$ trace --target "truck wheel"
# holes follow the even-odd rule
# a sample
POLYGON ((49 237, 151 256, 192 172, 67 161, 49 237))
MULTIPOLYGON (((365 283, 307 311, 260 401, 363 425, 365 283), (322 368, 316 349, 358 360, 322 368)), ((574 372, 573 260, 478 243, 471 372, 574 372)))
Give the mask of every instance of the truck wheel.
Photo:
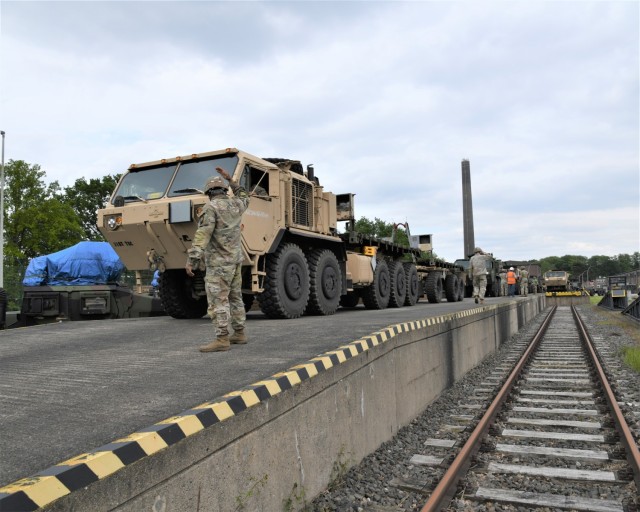
POLYGON ((342 288, 342 279, 340 267, 336 256, 332 251, 325 249, 316 249, 308 255, 310 286, 310 291, 309 300, 306 310, 306 314, 321 315, 330 315, 334 314, 339 305, 342 288))
POLYGON ((378 260, 376 266, 373 283, 363 289, 362 299, 364 304, 367 309, 384 309, 388 306, 390 297, 390 283, 389 270, 387 264, 384 260, 378 260))
POLYGON ((453 274, 448 274, 445 279, 444 287, 445 291, 445 295, 448 302, 453 302, 457 301, 458 293, 458 281, 457 277, 453 274))
POLYGON ((242 296, 245 312, 247 312, 251 309, 254 302, 255 295, 251 294, 247 294, 243 293, 242 296))
POLYGON ((390 287, 389 307, 403 307, 406 298, 407 290, 405 272, 402 262, 394 261, 389 263, 390 287))
POLYGON ((358 304, 360 300, 360 297, 358 293, 354 291, 355 292, 349 292, 345 295, 341 296, 340 301, 340 305, 345 308, 355 308, 358 304))
POLYGON ((185 319, 200 318, 206 314, 208 305, 206 296, 194 298, 192 292, 195 279, 188 277, 183 269, 170 269, 160 274, 159 283, 159 293, 163 309, 169 315, 178 319, 185 319))
POLYGON ((405 273, 405 278, 407 285, 407 292, 404 305, 407 306, 414 306, 418 302, 420 294, 420 283, 417 269, 414 263, 404 263, 403 265, 405 273))
POLYGON ((463 301, 465 294, 465 277, 463 276, 458 276, 458 282, 457 297, 456 301, 463 301))
POLYGON ((443 285, 442 280, 438 272, 432 272, 428 274, 425 285, 427 298, 429 303, 439 303, 442 301, 443 289, 443 285))
POLYGON ((257 296, 262 312, 270 318, 299 318, 305 310, 309 297, 309 271, 306 259, 303 252, 297 245, 289 243, 279 247, 275 253, 268 256, 266 267, 266 277, 264 281, 264 291, 257 296))

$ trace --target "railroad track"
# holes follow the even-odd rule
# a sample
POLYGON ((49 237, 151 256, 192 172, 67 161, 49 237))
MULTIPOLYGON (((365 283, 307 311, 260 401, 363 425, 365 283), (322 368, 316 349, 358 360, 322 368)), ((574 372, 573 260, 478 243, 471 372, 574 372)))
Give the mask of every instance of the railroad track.
POLYGON ((437 485, 430 485, 431 491, 422 512, 441 510, 512 510, 532 509, 630 512, 640 510, 640 454, 638 450, 638 432, 630 428, 637 420, 619 402, 616 382, 609 382, 614 358, 608 351, 606 339, 596 343, 588 333, 575 308, 554 307, 530 343, 515 347, 514 355, 476 390, 474 396, 451 415, 451 424, 442 429, 442 437, 425 441, 427 454, 413 455, 412 464, 431 466, 439 475, 437 485))

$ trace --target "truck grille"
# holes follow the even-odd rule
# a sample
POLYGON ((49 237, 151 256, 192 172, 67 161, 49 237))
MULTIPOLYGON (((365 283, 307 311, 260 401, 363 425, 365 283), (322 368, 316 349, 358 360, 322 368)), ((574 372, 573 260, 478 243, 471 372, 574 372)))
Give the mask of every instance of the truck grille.
POLYGON ((293 178, 292 183, 292 217, 293 223, 310 227, 312 226, 312 185, 293 178))

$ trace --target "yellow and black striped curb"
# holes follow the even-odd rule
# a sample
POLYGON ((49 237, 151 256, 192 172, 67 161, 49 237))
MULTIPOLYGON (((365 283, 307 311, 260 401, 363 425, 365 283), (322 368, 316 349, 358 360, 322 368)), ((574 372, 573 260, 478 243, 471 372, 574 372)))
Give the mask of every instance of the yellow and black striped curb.
POLYGON ((240 390, 231 392, 213 401, 205 403, 91 451, 55 465, 36 474, 0 488, 0 512, 21 512, 34 511, 94 482, 103 479, 130 464, 160 451, 199 431, 225 420, 335 366, 404 332, 409 332, 440 324, 453 319, 470 316, 480 311, 496 307, 490 306, 394 325, 333 350, 317 356, 305 363, 300 364, 240 390))

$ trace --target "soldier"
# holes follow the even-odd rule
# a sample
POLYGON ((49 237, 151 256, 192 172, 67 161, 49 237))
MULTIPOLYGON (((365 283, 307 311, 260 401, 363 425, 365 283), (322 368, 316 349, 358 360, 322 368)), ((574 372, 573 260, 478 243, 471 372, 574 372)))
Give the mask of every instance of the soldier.
POLYGON ((471 258, 469 264, 469 272, 473 282, 473 294, 476 305, 479 301, 483 304, 487 283, 487 273, 486 258, 481 248, 477 247, 474 250, 474 254, 471 258))
POLYGON ((499 274, 500 282, 500 296, 506 296, 508 291, 507 278, 507 274, 506 269, 502 268, 499 274))
POLYGON ((531 279, 532 292, 534 293, 538 293, 538 287, 539 285, 537 276, 532 276, 531 279))
POLYGON ((525 297, 528 296, 528 278, 529 274, 528 269, 527 271, 525 267, 521 267, 519 272, 520 276, 520 295, 525 297))
POLYGON ((249 197, 245 189, 232 179, 225 169, 216 166, 217 171, 229 184, 219 177, 212 177, 206 182, 204 190, 211 200, 203 208, 191 248, 188 252, 186 272, 189 276, 194 276, 193 268, 198 266, 203 256, 206 268, 205 282, 210 316, 215 327, 216 339, 198 349, 202 352, 228 351, 231 344, 243 344, 247 342, 244 326, 246 318, 241 289, 241 265, 243 258, 241 247, 241 218, 249 203, 249 197), (234 330, 233 336, 229 337, 228 325, 229 321, 234 330), (230 185, 235 197, 229 197, 227 193, 230 185))

